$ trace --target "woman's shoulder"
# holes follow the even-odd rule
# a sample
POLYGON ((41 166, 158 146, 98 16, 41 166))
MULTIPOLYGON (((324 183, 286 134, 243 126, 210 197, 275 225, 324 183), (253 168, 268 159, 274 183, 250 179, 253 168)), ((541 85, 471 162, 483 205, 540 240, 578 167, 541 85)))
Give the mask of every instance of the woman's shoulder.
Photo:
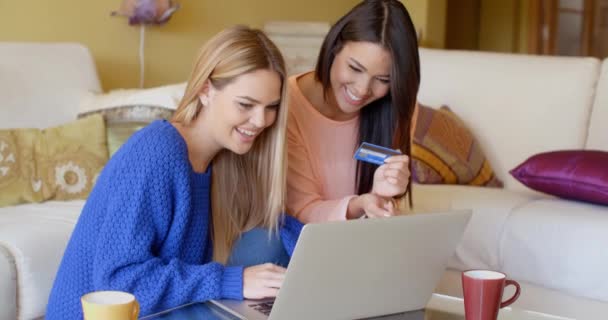
POLYGON ((171 123, 165 120, 157 120, 133 134, 121 148, 117 151, 112 160, 127 162, 138 163, 142 165, 153 162, 156 166, 162 163, 171 163, 187 161, 188 157, 186 144, 181 135, 171 123))
POLYGON ((315 78, 314 72, 310 72, 290 77, 289 82, 289 110, 288 125, 292 125, 296 123, 304 124, 308 127, 317 128, 322 128, 349 127, 356 126, 357 122, 353 120, 333 120, 322 113, 320 109, 325 103, 325 93, 322 84, 318 82, 315 78))
POLYGON ((288 90, 290 102, 291 104, 295 103, 299 105, 306 103, 309 104, 311 103, 309 95, 308 85, 310 78, 314 77, 313 72, 308 72, 306 73, 298 74, 290 77, 288 80, 288 90))
POLYGON ((167 120, 157 120, 138 131, 129 139, 125 145, 126 148, 132 147, 147 148, 153 149, 158 152, 162 152, 162 150, 175 151, 186 148, 185 142, 176 128, 167 120))
POLYGON ((314 76, 313 71, 301 74, 295 75, 289 78, 288 83, 289 107, 289 112, 290 116, 298 119, 309 118, 316 111, 311 98, 311 80, 314 80, 314 76))

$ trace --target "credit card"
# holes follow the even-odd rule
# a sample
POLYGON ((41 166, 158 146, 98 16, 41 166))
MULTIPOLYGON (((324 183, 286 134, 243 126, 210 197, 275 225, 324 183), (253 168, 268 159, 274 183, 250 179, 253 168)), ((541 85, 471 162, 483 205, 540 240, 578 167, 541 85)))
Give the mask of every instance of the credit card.
POLYGON ((354 155, 354 159, 378 165, 382 165, 386 159, 392 156, 401 154, 401 152, 396 150, 380 146, 365 142, 363 142, 356 151, 354 155))

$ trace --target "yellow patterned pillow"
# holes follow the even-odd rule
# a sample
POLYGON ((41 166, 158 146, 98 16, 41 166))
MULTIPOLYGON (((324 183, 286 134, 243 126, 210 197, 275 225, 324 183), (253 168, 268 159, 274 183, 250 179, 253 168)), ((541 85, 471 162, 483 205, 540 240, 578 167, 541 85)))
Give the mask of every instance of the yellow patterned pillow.
POLYGON ((144 104, 135 104, 133 105, 126 105, 103 109, 95 110, 79 114, 77 118, 86 117, 95 114, 99 114, 103 116, 105 120, 107 135, 107 141, 110 157, 137 131, 151 123, 153 121, 159 119, 170 119, 173 114, 174 110, 166 108, 161 106, 144 104))
POLYGON ((0 206, 5 206, 28 202, 39 202, 52 199, 59 200, 85 199, 90 192, 98 175, 108 158, 105 124, 102 116, 98 115, 81 119, 61 126, 43 130, 35 129, 18 129, 0 130, 0 206))
POLYGON ((495 187, 502 187, 502 183, 495 175, 477 140, 465 125, 461 119, 446 106, 436 109, 419 105, 418 115, 416 125, 412 148, 412 177, 415 182, 423 184, 456 184, 495 187))

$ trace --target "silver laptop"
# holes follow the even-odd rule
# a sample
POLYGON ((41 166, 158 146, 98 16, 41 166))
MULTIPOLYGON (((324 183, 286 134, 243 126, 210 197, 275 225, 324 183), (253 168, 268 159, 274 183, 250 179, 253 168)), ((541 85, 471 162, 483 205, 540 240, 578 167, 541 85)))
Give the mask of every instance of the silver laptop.
POLYGON ((303 229, 290 262, 283 285, 275 300, 212 300, 211 302, 240 319, 280 319, 298 320, 303 319, 358 319, 400 313, 424 308, 431 296, 448 262, 460 240, 471 215, 470 211, 451 211, 408 215, 381 219, 369 219, 306 225, 303 229))

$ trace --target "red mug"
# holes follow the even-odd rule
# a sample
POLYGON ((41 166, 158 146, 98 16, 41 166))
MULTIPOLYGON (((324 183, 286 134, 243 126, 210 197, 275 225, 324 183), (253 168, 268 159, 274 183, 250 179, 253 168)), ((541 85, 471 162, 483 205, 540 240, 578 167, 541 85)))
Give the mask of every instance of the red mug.
POLYGON ((462 281, 464 298, 465 314, 465 320, 496 320, 498 315, 499 309, 507 306, 516 301, 520 294, 520 286, 516 281, 507 279, 505 274, 499 272, 487 270, 470 270, 462 272, 462 281), (503 303, 502 299, 504 288, 509 285, 514 285, 516 290, 513 296, 503 303))

